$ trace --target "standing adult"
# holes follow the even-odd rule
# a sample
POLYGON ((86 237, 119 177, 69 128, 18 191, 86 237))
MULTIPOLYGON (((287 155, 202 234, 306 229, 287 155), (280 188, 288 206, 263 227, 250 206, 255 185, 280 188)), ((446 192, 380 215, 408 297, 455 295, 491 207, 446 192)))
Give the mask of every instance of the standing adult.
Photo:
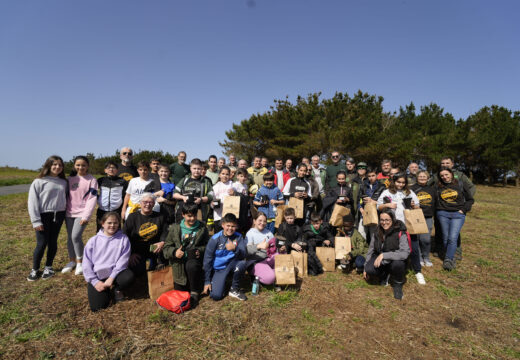
MULTIPOLYGON (((474 198, 476 191, 476 187, 468 177, 462 172, 454 168, 454 161, 452 157, 446 156, 441 159, 440 168, 447 168, 451 170, 453 175, 453 178, 458 181, 463 183, 467 188, 472 198, 474 198)), ((432 247, 432 252, 439 253, 442 245, 442 241, 440 232, 436 232, 433 240, 432 247)), ((460 233, 459 234, 455 258, 457 260, 462 260, 462 253, 460 233)), ((427 184, 437 186, 439 182, 438 174, 434 174, 430 179, 427 184)), ((437 230, 441 225, 438 221, 437 217, 435 217, 434 225, 437 230)))
POLYGON ((314 178, 318 184, 319 188, 319 191, 321 195, 325 194, 324 186, 326 181, 326 172, 325 168, 321 167, 319 161, 320 163, 320 158, 318 155, 314 155, 311 159, 311 169, 314 176, 314 178))
POLYGON ((292 176, 290 177, 294 177, 296 176, 296 172, 295 172, 293 167, 293 163, 292 159, 287 159, 285 163, 285 170, 292 176))
POLYGON ((238 168, 238 164, 236 158, 237 157, 233 154, 230 154, 229 157, 229 162, 228 166, 230 166, 238 168))
POLYGON ((118 171, 116 175, 124 179, 128 182, 134 177, 138 177, 137 168, 132 164, 133 156, 133 150, 128 147, 123 147, 120 151, 120 156, 121 162, 118 166, 118 171))
POLYGON ((347 179, 347 183, 351 184, 353 180, 357 177, 356 165, 355 160, 351 157, 347 157, 346 160, 346 166, 347 172, 346 170, 347 179))
POLYGON ((226 162, 225 158, 222 157, 218 159, 217 166, 219 172, 220 170, 224 165, 225 167, 226 162))
POLYGON ((377 175, 377 179, 380 180, 388 179, 390 175, 390 172, 392 168, 392 161, 388 159, 384 159, 381 163, 381 169, 382 171, 377 175))
POLYGON ((269 171, 273 168, 269 165, 269 161, 267 157, 262 157, 261 162, 261 166, 267 169, 267 171, 269 171))
POLYGON ((261 165, 261 157, 259 156, 255 156, 253 162, 253 166, 252 166, 247 169, 248 173, 252 176, 253 180, 254 183, 260 188, 263 184, 264 183, 263 179, 263 175, 267 173, 267 169, 261 165))
POLYGON ((455 255, 457 248, 457 242, 462 227, 465 221, 466 213, 470 211, 474 201, 469 188, 465 183, 455 178, 452 170, 447 167, 442 167, 438 174, 439 181, 436 185, 436 201, 437 207, 436 216, 440 225, 445 253, 443 267, 446 271, 455 269, 456 263, 455 255))
POLYGON ((178 154, 177 158, 177 162, 171 165, 170 166, 170 170, 172 178, 172 182, 176 185, 180 183, 180 182, 186 175, 190 174, 190 169, 189 165, 186 164, 186 160, 187 156, 185 151, 180 151, 178 154))
POLYGON ((290 173, 283 167, 283 161, 280 157, 275 160, 275 167, 270 171, 274 174, 275 178, 274 182, 277 187, 282 191, 284 187, 287 182, 291 177, 290 173))
POLYGON ((419 166, 418 165, 416 162, 411 162, 408 167, 408 182, 410 186, 416 183, 417 181, 417 174, 419 170, 419 166))
POLYGON ((209 169, 206 172, 206 176, 211 179, 212 183, 212 185, 214 185, 218 182, 219 176, 219 171, 217 167, 217 157, 214 155, 210 155, 208 162, 209 169))
POLYGON ((332 165, 327 166, 326 171, 325 192, 329 189, 334 188, 337 184, 336 176, 339 171, 342 170, 346 172, 346 168, 344 164, 341 163, 341 157, 339 151, 333 151, 331 154, 332 165))

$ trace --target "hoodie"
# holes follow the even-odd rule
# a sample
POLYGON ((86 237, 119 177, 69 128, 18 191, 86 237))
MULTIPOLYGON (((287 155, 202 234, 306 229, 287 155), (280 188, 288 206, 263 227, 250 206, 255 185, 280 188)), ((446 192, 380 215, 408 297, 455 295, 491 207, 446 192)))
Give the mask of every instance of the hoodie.
POLYGON ((89 239, 84 249, 83 260, 83 273, 85 280, 93 286, 101 280, 105 280, 109 277, 115 279, 117 275, 127 268, 131 251, 130 242, 127 236, 119 229, 114 235, 110 236, 105 235, 102 228, 96 235, 89 239))
POLYGON ((41 218, 42 213, 56 212, 65 211, 67 204, 67 180, 57 177, 47 176, 45 177, 35 179, 30 186, 28 198, 28 210, 33 228, 43 225, 41 218))

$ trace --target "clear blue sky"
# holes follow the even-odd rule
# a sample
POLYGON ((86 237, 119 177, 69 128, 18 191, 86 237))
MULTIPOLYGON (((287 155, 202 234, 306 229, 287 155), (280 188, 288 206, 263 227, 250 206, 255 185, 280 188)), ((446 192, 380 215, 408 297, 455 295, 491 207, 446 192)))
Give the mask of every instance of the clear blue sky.
POLYGON ((267 111, 275 98, 290 98, 320 91, 328 98, 337 91, 353 93, 359 90, 383 96, 385 110, 394 111, 413 101, 418 107, 434 101, 457 118, 464 118, 486 105, 496 104, 520 111, 520 42, 519 1, 438 1, 342 0, 332 1, 274 0, 142 1, 0 0, 0 164, 37 169, 49 155, 56 153, 67 159, 88 152, 106 155, 125 145, 138 149, 161 150, 175 153, 184 148, 190 158, 222 153, 217 143, 225 138, 225 130, 255 113, 267 111))

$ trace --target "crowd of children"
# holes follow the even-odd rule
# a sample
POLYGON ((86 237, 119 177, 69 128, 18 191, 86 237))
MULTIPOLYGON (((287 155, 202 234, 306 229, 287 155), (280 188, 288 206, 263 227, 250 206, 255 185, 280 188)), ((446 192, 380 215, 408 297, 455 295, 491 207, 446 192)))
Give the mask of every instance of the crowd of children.
POLYGON ((336 265, 343 271, 356 271, 385 285, 391 280, 395 299, 401 299, 408 259, 419 284, 427 284, 421 267, 431 267, 430 252, 434 251, 442 258, 444 270, 453 270, 460 255, 460 233, 467 212, 471 210, 475 188, 465 175, 453 169, 453 159, 443 158, 439 172, 433 176, 412 162, 406 171, 383 159, 380 172, 350 158, 343 165, 339 152, 331 152, 332 165, 322 167, 316 154, 311 163, 307 157, 293 170, 290 162, 276 159, 274 168, 269 167, 267 158, 255 157, 251 167, 231 156, 229 165, 212 155, 206 165, 198 158, 185 165, 186 152, 179 152, 178 163, 168 166, 155 159, 150 162, 139 162, 136 167, 131 164, 132 151, 125 147, 121 153, 122 164, 107 162, 104 177, 97 179, 89 173, 89 158, 82 156, 75 157, 73 174, 65 178, 63 160, 57 155, 48 158, 30 188, 27 206, 36 237, 32 269, 26 280, 48 279, 54 275, 53 266, 59 232, 64 220, 67 228, 69 261, 61 270, 85 276, 90 307, 94 312, 122 299, 122 291, 138 277, 162 264, 170 264, 174 273, 174 289, 189 291, 194 305, 204 293, 214 300, 222 299, 226 293, 241 300, 247 299, 240 285, 246 273, 266 286, 275 284, 275 258, 277 254, 306 251, 308 258, 308 275, 319 275, 324 271, 316 251, 317 247, 334 247, 336 237, 350 237, 351 251, 336 265), (405 209, 422 209, 428 230, 426 234, 410 235, 405 225, 405 209), (82 235, 97 205, 97 234, 83 246, 82 235), (228 196, 240 197, 239 217, 223 211, 228 196), (377 208, 378 221, 365 226, 363 222, 368 204, 377 208), (347 214, 331 223, 338 206, 347 214), (288 206, 293 198, 301 200, 297 215, 294 206, 288 206), (47 258, 43 272, 39 267, 47 247, 47 258), (431 234, 434 224, 438 240, 432 239, 431 234), (226 285, 228 277, 232 282, 229 290, 226 285))

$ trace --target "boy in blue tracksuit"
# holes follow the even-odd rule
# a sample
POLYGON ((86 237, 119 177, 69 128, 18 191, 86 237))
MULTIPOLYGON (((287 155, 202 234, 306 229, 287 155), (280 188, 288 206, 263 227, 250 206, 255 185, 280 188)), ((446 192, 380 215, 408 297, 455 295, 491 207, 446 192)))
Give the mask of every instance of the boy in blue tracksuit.
POLYGON ((238 221, 235 215, 231 214, 226 214, 221 221, 222 230, 211 237, 207 245, 204 255, 203 266, 205 274, 204 287, 203 293, 208 294, 213 300, 220 300, 224 297, 226 277, 232 272, 232 283, 229 295, 240 300, 247 300, 245 294, 240 290, 239 286, 246 269, 246 242, 240 233, 236 232, 238 221))
POLYGON ((257 192, 253 201, 253 204, 258 207, 258 211, 263 212, 266 216, 267 220, 267 224, 266 228, 273 233, 275 232, 275 226, 276 211, 275 213, 276 206, 281 205, 285 203, 284 197, 282 193, 278 187, 274 183, 274 173, 268 173, 263 175, 264 184, 261 187, 257 192))

